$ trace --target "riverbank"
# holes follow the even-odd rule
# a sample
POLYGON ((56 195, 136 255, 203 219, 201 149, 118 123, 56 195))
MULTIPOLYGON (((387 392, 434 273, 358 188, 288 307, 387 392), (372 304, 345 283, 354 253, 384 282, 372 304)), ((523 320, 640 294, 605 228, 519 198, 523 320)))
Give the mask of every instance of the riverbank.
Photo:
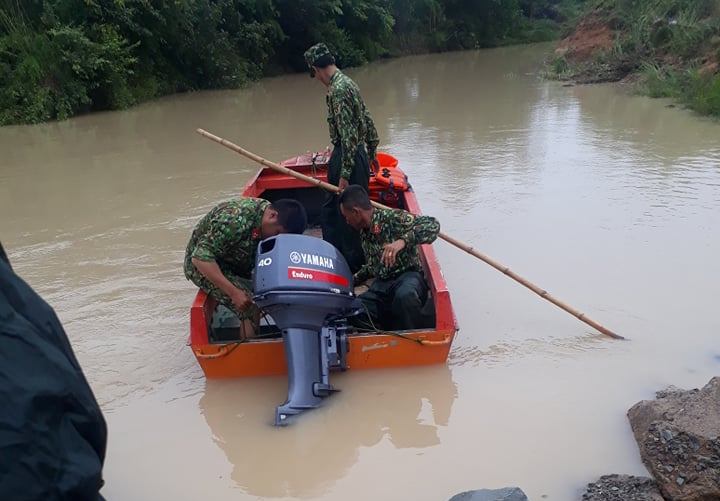
POLYGON ((84 2, 60 1, 33 3, 6 2, 0 8, 0 125, 34 123, 67 118, 92 111, 123 109, 160 96, 195 90, 238 88, 264 77, 306 70, 302 52, 318 41, 325 41, 336 55, 340 68, 359 66, 376 59, 406 55, 557 40, 576 16, 585 0, 514 0, 478 3, 467 0, 414 2, 405 0, 357 0, 350 2, 319 0, 312 2, 246 2, 239 0, 195 0, 183 2, 84 2))
POLYGON ((678 0, 623 2, 616 0, 603 0, 592 3, 571 34, 562 40, 548 66, 548 76, 562 80, 570 80, 580 83, 591 83, 625 81, 633 84, 636 92, 653 97, 671 98, 701 114, 720 117, 720 0, 704 0, 693 2, 678 0))

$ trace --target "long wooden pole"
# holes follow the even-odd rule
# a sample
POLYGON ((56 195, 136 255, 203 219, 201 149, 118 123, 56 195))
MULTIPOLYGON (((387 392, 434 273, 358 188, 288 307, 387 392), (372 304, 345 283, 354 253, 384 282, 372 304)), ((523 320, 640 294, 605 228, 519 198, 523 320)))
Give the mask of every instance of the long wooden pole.
MULTIPOLYGON (((548 292, 513 272, 508 267, 501 264, 475 249, 471 246, 440 231, 439 237, 454 246, 466 252, 483 261, 562 309, 603 334, 616 339, 626 339, 591 319, 581 312, 573 308, 552 296, 548 292)), ((297 172, 263 158, 227 140, 201 129, 196 129, 199 134, 228 148, 266 167, 293 177, 335 193, 340 191, 337 186, 297 172)), ((372 200, 372 205, 378 208, 389 208, 372 200)))

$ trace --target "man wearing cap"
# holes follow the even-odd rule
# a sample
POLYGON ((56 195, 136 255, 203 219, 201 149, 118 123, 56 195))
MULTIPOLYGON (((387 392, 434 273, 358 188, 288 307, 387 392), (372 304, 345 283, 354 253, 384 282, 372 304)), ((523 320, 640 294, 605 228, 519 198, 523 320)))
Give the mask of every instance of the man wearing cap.
POLYGON ((341 211, 348 224, 360 234, 367 262, 354 276, 354 284, 358 285, 369 278, 375 278, 368 291, 360 295, 368 317, 372 320, 371 325, 378 328, 405 330, 431 326, 423 310, 428 298, 428 284, 424 275, 420 259, 419 245, 433 243, 439 234, 440 228, 439 222, 431 216, 414 214, 401 210, 373 208, 367 193, 362 187, 351 185, 338 197, 341 211))
MULTIPOLYGON (((379 141, 377 131, 371 116, 365 105, 356 83, 336 67, 333 55, 325 44, 320 43, 311 47, 305 52, 304 56, 310 70, 310 76, 317 79, 327 87, 326 99, 330 137, 334 147, 329 164, 328 181, 343 190, 350 184, 356 184, 368 190, 370 163, 375 161, 376 149, 379 141)), ((353 272, 357 271, 365 262, 358 234, 350 228, 341 216, 336 195, 329 195, 321 211, 321 223, 324 239, 336 247, 344 256, 353 272)))
POLYGON ((261 312, 252 301, 252 286, 251 275, 256 263, 257 247, 261 240, 283 233, 301 234, 306 229, 307 217, 304 207, 294 199, 281 199, 274 202, 258 198, 244 197, 219 203, 197 223, 186 249, 184 264, 184 271, 186 278, 219 302, 234 311, 242 323, 241 332, 245 338, 252 337, 257 329, 261 312))

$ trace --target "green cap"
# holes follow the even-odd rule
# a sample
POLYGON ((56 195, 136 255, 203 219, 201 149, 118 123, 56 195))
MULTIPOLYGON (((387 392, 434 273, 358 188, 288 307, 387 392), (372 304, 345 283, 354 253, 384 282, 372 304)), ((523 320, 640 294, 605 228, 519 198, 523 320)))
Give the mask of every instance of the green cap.
POLYGON ((332 59, 332 55, 328 47, 323 43, 318 43, 309 48, 304 54, 305 62, 310 66, 314 66, 319 59, 324 56, 330 56, 332 59))

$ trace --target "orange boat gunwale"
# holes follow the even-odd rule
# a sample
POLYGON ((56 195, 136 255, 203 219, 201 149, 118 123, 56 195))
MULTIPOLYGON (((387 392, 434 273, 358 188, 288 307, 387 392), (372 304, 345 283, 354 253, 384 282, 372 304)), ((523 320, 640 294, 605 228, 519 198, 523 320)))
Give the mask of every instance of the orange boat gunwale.
MULTIPOLYGON (((402 332, 402 336, 423 341, 423 345, 390 333, 353 334, 348 337, 350 349, 346 357, 349 369, 362 369, 426 365, 445 362, 458 327, 447 286, 432 245, 421 245, 420 256, 435 307, 436 323, 434 329, 422 329, 402 332)), ((190 309, 190 334, 188 342, 207 378, 220 378, 277 375, 286 374, 286 363, 282 338, 254 340, 245 342, 210 343, 208 330, 216 302, 199 289, 190 309)), ((296 178, 262 167, 245 185, 242 192, 242 196, 261 197, 267 191, 290 189, 319 189, 296 178)), ((413 213, 421 213, 415 193, 411 189, 400 193, 406 209, 413 213)), ((300 165, 292 169, 327 182, 326 170, 321 167, 300 165)), ((300 157, 282 162, 289 167, 292 161, 300 157)))

